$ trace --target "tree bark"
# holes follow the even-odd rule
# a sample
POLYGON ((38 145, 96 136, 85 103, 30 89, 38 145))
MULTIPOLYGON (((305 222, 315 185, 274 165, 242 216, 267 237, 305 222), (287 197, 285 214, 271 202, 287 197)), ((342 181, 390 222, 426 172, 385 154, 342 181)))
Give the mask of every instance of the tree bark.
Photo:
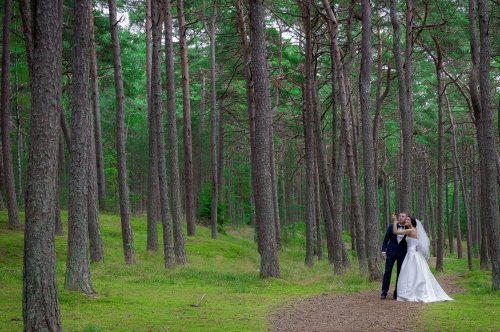
MULTIPOLYGON (((204 140, 203 140, 205 129, 205 110, 206 88, 206 79, 202 67, 199 67, 200 83, 201 86, 200 89, 199 124, 197 138, 197 143, 195 146, 196 151, 195 154, 197 156, 201 156, 195 159, 195 166, 194 171, 196 183, 195 182, 196 194, 199 198, 196 202, 196 211, 199 211, 200 205, 200 201, 201 193, 203 185, 203 158, 200 157, 204 155, 203 154, 203 150, 204 140)), ((187 225, 187 232, 188 236, 196 236, 196 230, 195 225, 187 225)))
POLYGON ((413 133, 414 129, 413 110, 412 77, 412 60, 414 40, 413 33, 413 0, 406 0, 406 21, 405 30, 404 71, 406 95, 406 102, 405 109, 400 110, 404 112, 401 114, 402 126, 403 150, 402 181, 400 185, 404 186, 401 189, 403 194, 408 196, 403 198, 403 203, 408 200, 409 211, 413 211, 411 208, 411 190, 412 168, 413 162, 412 158, 413 146, 413 133))
MULTIPOLYGON (((175 90, 174 57, 172 29, 172 10, 170 0, 165 1, 164 21, 165 29, 165 54, 166 76, 167 114, 170 172, 170 186, 172 198, 172 215, 175 261, 179 264, 187 264, 187 256, 184 242, 184 238, 182 222, 182 211, 181 188, 179 171, 178 148, 177 121, 176 113, 175 90)), ((160 149, 162 142, 157 141, 158 147, 158 158, 161 158, 160 154, 164 155, 164 149, 160 149)), ((163 116, 157 114, 157 121, 163 116)), ((161 39, 161 30, 158 30, 159 34, 161 39)), ((161 106, 161 94, 159 101, 161 106)), ((157 139, 162 139, 163 135, 157 139)), ((159 82, 161 87, 161 78, 159 82)))
MULTIPOLYGON (((161 0, 152 0, 151 4, 152 22, 152 59, 151 88, 152 114, 154 118, 155 125, 153 134, 156 136, 156 150, 158 166, 160 201, 161 216, 163 236, 164 256, 164 264, 165 268, 171 268, 175 265, 172 235, 172 229, 170 215, 170 203, 168 197, 168 193, 166 173, 165 141, 163 123, 162 95, 161 74, 161 49, 162 27, 164 20, 163 6, 165 3, 161 0)), ((165 8, 165 12, 168 12, 168 8, 165 8)))
MULTIPOLYGON (((396 0, 390 0, 390 16, 394 32, 393 45, 393 50, 395 61, 398 80, 398 88, 399 106, 401 118, 402 146, 402 159, 401 174, 398 176, 400 180, 399 192, 398 196, 401 204, 395 208, 399 211, 409 212, 411 208, 410 192, 411 182, 411 155, 412 145, 413 123, 411 111, 408 105, 406 80, 400 48, 401 38, 401 31, 399 22, 397 18, 396 0)), ((407 39, 407 43, 412 42, 407 39)))
POLYGON ((263 0, 250 0, 250 8, 252 48, 252 72, 254 80, 255 104, 255 157, 252 164, 256 176, 254 192, 257 218, 261 229, 259 242, 261 243, 261 257, 260 278, 272 277, 280 278, 280 272, 277 252, 275 232, 275 225, 272 202, 272 188, 270 172, 270 147, 269 137, 271 121, 270 115, 271 109, 269 91, 269 86, 266 39, 265 10, 263 0))
POLYGON ((58 146, 60 113, 56 101, 61 98, 61 69, 58 58, 62 55, 62 45, 57 42, 57 35, 62 28, 59 13, 58 1, 43 1, 33 0, 33 33, 34 37, 33 50, 33 69, 31 79, 32 92, 31 103, 30 155, 29 157, 26 199, 23 268, 23 311, 24 331, 62 331, 56 276, 56 258, 54 238, 54 206, 57 169, 57 150, 58 146))
POLYGON ((426 168, 426 181, 427 179, 426 187, 430 210, 429 229, 432 235, 431 237, 432 239, 431 243, 433 256, 437 258, 437 242, 436 221, 435 223, 436 217, 435 206, 432 193, 432 189, 430 176, 428 168, 426 168))
POLYGON ((8 219, 9 228, 18 229, 22 227, 19 217, 15 186, 14 173, 12 162, 12 155, 11 128, 12 124, 10 106, 10 44, 11 38, 10 27, 12 19, 12 0, 6 0, 4 3, 4 13, 2 43, 1 80, 1 120, 2 124, 1 133, 3 161, 3 171, 6 199, 7 199, 8 219))
POLYGON ((119 40, 118 35, 118 25, 115 0, 108 0, 109 8, 109 14, 112 43, 113 60, 116 100, 116 120, 115 135, 117 155, 118 178, 120 202, 120 209, 123 244, 125 262, 128 264, 135 264, 136 258, 131 224, 130 207, 130 201, 127 174, 127 166, 125 142, 125 136, 124 121, 125 115, 124 94, 122 69, 119 40))
POLYGON ((28 71, 31 83, 33 73, 33 63, 34 49, 32 27, 32 23, 30 5, 28 0, 18 0, 22 21, 23 31, 26 49, 27 62, 28 66, 28 71))
POLYGON ((182 78, 183 110, 183 127, 184 149, 184 162, 185 198, 186 220, 188 225, 194 225, 195 221, 194 187, 192 153, 192 143, 191 120, 189 73, 187 47, 187 39, 186 32, 187 28, 184 13, 184 0, 177 0, 177 16, 179 28, 179 38, 180 54, 182 78))
MULTIPOLYGON (((96 153, 96 143, 91 133, 89 133, 89 151, 88 174, 88 225, 89 241, 90 263, 100 262, 104 263, 104 252, 101 232, 100 228, 99 211, 99 195, 97 170, 96 153)), ((89 128, 95 131, 95 129, 90 122, 89 128)))
POLYGON ((96 46, 94 34, 94 22, 93 9, 91 4, 90 9, 90 46, 91 68, 92 92, 93 114, 93 135, 95 144, 95 157, 92 158, 95 159, 96 169, 95 174, 97 182, 98 208, 105 211, 105 189, 106 185, 105 182, 104 163, 102 142, 101 115, 100 109, 99 92, 98 72, 97 61, 96 46))
POLYGON ((492 287, 495 291, 500 289, 500 213, 498 203, 498 190, 496 161, 494 157, 497 153, 495 146, 495 137, 492 113, 491 98, 490 64, 491 46, 489 31, 490 26, 489 23, 488 5, 486 0, 477 0, 480 35, 480 41, 481 49, 479 62, 480 72, 479 78, 481 101, 481 113, 476 118, 478 125, 478 138, 481 184, 481 220, 486 225, 492 269, 492 287))
POLYGON ((104 253, 99 218, 99 207, 105 208, 104 202, 105 196, 104 171, 102 145, 102 136, 100 122, 100 110, 98 86, 97 64, 97 60, 94 37, 94 21, 92 1, 90 0, 89 11, 89 17, 90 39, 89 43, 91 64, 90 72, 92 84, 93 121, 89 125, 92 132, 89 138, 90 142, 89 147, 89 192, 88 207, 89 211, 88 224, 89 239, 90 263, 99 262, 104 262, 104 253))
MULTIPOLYGON (((454 169, 456 168, 458 178, 460 182, 461 186, 463 205, 464 212, 466 220, 465 224, 466 228, 467 253, 469 270, 473 269, 472 255, 472 251, 473 243, 472 243, 470 214, 469 203, 469 197, 468 193, 466 180, 463 174, 461 163, 460 164, 457 148, 455 129, 455 124, 450 105, 448 98, 446 94, 448 114, 450 121, 450 136, 453 158, 454 169)), ((461 245, 461 240, 459 243, 459 238, 461 238, 460 225, 460 218, 458 218, 457 233, 457 237, 458 251, 460 255, 462 250, 461 245)), ((459 215, 460 208, 457 200, 457 205, 456 209, 459 215)))
MULTIPOLYGON (((254 79, 251 70, 251 55, 252 49, 248 40, 246 25, 244 18, 244 14, 242 6, 242 0, 236 0, 236 4, 239 28, 240 35, 242 43, 242 48, 244 60, 244 66, 245 82, 248 113, 249 123, 250 145, 250 156, 252 165, 256 164, 257 162, 255 158, 256 151, 255 142, 255 115, 254 84, 254 79)), ((258 249, 260 254, 262 250, 262 244, 259 240, 261 231, 260 228, 260 224, 259 220, 254 220, 253 202, 255 202, 255 198, 251 196, 250 200, 251 204, 250 219, 250 224, 255 226, 256 234, 258 242, 258 249)), ((252 181, 252 187, 256 189, 256 168, 252 167, 251 173, 252 181)), ((255 195, 255 192, 250 195, 255 195)))
MULTIPOLYGON (((373 123, 373 145, 374 157, 373 157, 376 176, 378 173, 378 153, 379 135, 381 119, 381 111, 383 102, 388 95, 391 85, 391 60, 385 65, 387 66, 386 73, 386 85, 384 90, 382 93, 383 67, 384 69, 382 47, 383 41, 381 35, 381 28, 379 24, 377 24, 377 34, 378 38, 377 51, 377 81, 375 101, 375 113, 373 123)), ((390 210, 384 211, 384 220, 388 222, 392 221, 390 210)), ((385 225, 384 229, 387 229, 388 225, 385 225)))
MULTIPOLYGON (((55 221, 55 229, 56 235, 64 235, 63 227, 62 222, 60 202, 60 189, 62 172, 64 172, 64 169, 60 163, 61 161, 64 165, 64 145, 62 141, 62 133, 60 132, 58 141, 59 145, 58 154, 58 171, 55 188, 56 188, 54 205, 55 203, 55 211, 54 215, 55 221)), ((18 189, 21 197, 22 189, 22 183, 20 153, 21 150, 20 145, 20 136, 21 128, 20 130, 19 111, 17 124, 18 130, 18 144, 18 158, 19 170, 18 175, 19 187, 18 189)), ((62 26, 63 18, 63 0, 58 0, 59 18, 62 26)), ((64 113, 62 99, 62 98, 58 100, 58 109, 62 117, 63 113, 64 113)), ((58 44, 62 44, 63 37, 62 35, 62 31, 60 31, 57 36, 58 40, 57 41, 58 44)), ((58 57, 59 62, 59 66, 62 67, 63 54, 58 57)))
POLYGON ((443 100, 444 87, 442 79, 442 67, 441 50, 438 43, 437 48, 438 60, 436 66, 436 71, 438 91, 438 145, 437 179, 437 191, 436 195, 437 199, 437 249, 436 270, 440 272, 444 272, 444 209, 443 205, 444 199, 444 181, 445 177, 444 170, 444 133, 443 100))
POLYGON ((371 9, 369 0, 362 0, 362 30, 361 63, 359 89, 362 119, 364 182, 365 198, 366 245, 368 260, 368 272, 370 281, 381 281, 382 274, 379 250, 380 242, 380 230, 377 179, 377 161, 374 154, 373 130, 373 123, 371 105, 371 71, 372 67, 371 9))
MULTIPOLYGON (((449 197, 448 174, 449 173, 445 172, 444 185, 445 191, 444 195, 445 199, 444 205, 444 209, 446 212, 446 218, 445 216, 448 233, 448 243, 449 253, 453 255, 455 251, 454 246, 453 220, 453 211, 450 212, 452 212, 452 216, 450 219, 449 197)), ((445 164, 444 168, 448 170, 447 164, 445 164)))
MULTIPOLYGON (((64 234, 61 215, 60 210, 61 210, 60 203, 60 189, 64 183, 65 174, 65 154, 63 138, 62 132, 60 129, 59 133, 58 146, 58 170, 56 187, 55 202, 55 235, 59 236, 63 236, 64 234)), ((62 110, 58 107, 59 111, 62 112, 62 110)))
POLYGON ((315 151, 314 175, 314 205, 315 225, 314 223, 315 231, 315 254, 318 258, 318 261, 322 261, 324 259, 323 252, 323 240, 321 224, 321 220, 322 214, 320 200, 321 199, 320 192, 319 172, 318 168, 317 155, 315 151))
POLYGON ((151 30, 152 26, 151 13, 151 0, 147 0, 146 3, 147 8, 146 11, 146 66, 148 101, 148 116, 149 136, 148 145, 149 149, 148 180, 147 216, 147 251, 158 252, 158 222, 159 198, 160 194, 159 189, 159 183, 156 136, 155 131, 156 126, 155 117, 152 113, 151 84, 152 51, 151 30))
POLYGON ((89 191, 89 146, 91 134, 90 130, 91 118, 89 91, 89 11, 90 0, 75 0, 73 10, 74 19, 73 28, 73 81, 71 126, 72 138, 70 148, 69 177, 68 241, 68 249, 66 266, 65 289, 73 290, 88 294, 94 293, 90 275, 90 269, 88 257, 88 245, 89 191))
POLYGON ((337 136, 337 122, 336 73, 333 41, 330 46, 332 77, 331 81, 332 97, 332 171, 332 178, 330 179, 327 162, 321 123, 318 104, 316 99, 315 112, 315 127, 316 147, 318 155, 319 172, 324 204, 323 212, 324 214, 329 260, 334 266, 334 274, 339 275, 343 275, 343 269, 349 265, 343 258, 343 251, 345 250, 342 233, 342 207, 343 185, 332 186, 332 182, 340 184, 343 180, 345 165, 345 153, 343 136, 342 132, 339 139, 337 136))
MULTIPOLYGON (((388 227, 391 219, 390 192, 390 181, 389 176, 386 170, 387 162, 387 140, 383 137, 382 148, 382 156, 381 173, 383 184, 382 183, 383 189, 383 210, 384 208, 383 217, 383 226, 386 230, 388 227)), ((384 125, 384 131, 386 130, 384 125)))
MULTIPOLYGON (((482 114, 482 101, 479 89, 480 79, 480 50, 479 43, 477 39, 477 18, 476 1, 472 0, 469 0, 469 29, 470 49, 472 64, 472 69, 469 78, 469 89, 473 111, 471 115, 472 120, 476 126, 479 150, 481 151, 480 145, 482 140, 481 127, 479 122, 482 114)), ((479 234, 481 235, 480 250, 480 265, 482 269, 490 269, 490 260, 488 252, 489 245, 488 238, 484 236, 486 233, 486 227, 485 220, 482 218, 483 208, 479 209, 481 214, 481 221, 478 220, 478 225, 480 225, 480 230, 479 234)), ((482 201, 483 197, 482 196, 482 177, 479 178, 479 196, 477 201, 482 201)), ((480 160, 478 164, 482 164, 480 160)))
MULTIPOLYGON (((224 126, 224 115, 225 111, 224 102, 223 96, 220 100, 219 108, 220 108, 218 116, 218 141, 217 164, 218 172, 217 170, 218 201, 218 205, 225 206, 225 187, 224 166, 225 162, 224 151, 224 139, 225 135, 224 126)), ((222 214, 218 218, 218 223, 223 224, 225 219, 224 210, 221 210, 222 214)))
MULTIPOLYGON (((461 235, 460 216, 460 206, 459 202, 460 198, 459 196, 458 173, 458 169, 457 171, 458 166, 455 158, 453 158, 453 191, 454 189, 453 197, 454 225, 456 230, 457 252, 457 258, 463 258, 463 251, 461 235)), ((449 143, 452 144, 452 142, 449 143)))
POLYGON ((309 266, 313 266, 314 260, 314 231, 315 221, 314 210, 315 206, 314 201, 314 126, 312 94, 313 89, 312 56, 312 43, 311 18, 310 10, 311 8, 310 2, 298 0, 298 3, 302 13, 302 20, 305 32, 305 44, 304 48, 305 56, 304 65, 305 85, 302 86, 303 104, 303 119, 306 175, 305 176, 305 197, 306 199, 304 208, 305 212, 304 218, 306 226, 306 251, 305 264, 309 266))
POLYGON ((333 43, 334 55, 337 71, 337 78, 339 85, 340 104, 342 113, 342 129, 344 132, 345 145, 347 161, 347 167, 349 172, 351 195, 352 209, 352 218, 353 222, 356 226, 356 247, 358 260, 361 274, 366 276, 368 273, 366 263, 365 232, 362 216, 359 194, 359 188, 353 151, 354 148, 352 142, 349 113, 348 112, 347 89, 344 74, 340 48, 337 37, 338 27, 338 22, 334 13, 327 0, 322 0, 328 15, 329 21, 329 27, 330 37, 333 43))
POLYGON ((211 107, 210 112, 210 122, 211 126, 210 133, 210 142, 211 174, 211 217, 212 239, 218 239, 218 204, 219 198, 217 156, 217 112, 216 89, 216 73, 215 50, 215 37, 217 13, 216 9, 217 1, 215 0, 213 4, 212 17, 209 29, 204 16, 203 21, 204 29, 210 40, 210 87, 211 91, 210 98, 210 103, 211 107))

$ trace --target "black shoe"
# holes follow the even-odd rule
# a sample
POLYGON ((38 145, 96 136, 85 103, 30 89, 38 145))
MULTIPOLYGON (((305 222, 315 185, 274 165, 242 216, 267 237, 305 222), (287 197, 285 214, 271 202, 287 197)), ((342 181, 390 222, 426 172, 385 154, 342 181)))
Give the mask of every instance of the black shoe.
POLYGON ((385 294, 381 294, 381 299, 386 299, 387 295, 385 294))
POLYGON ((396 300, 397 298, 397 294, 394 294, 393 298, 396 300))

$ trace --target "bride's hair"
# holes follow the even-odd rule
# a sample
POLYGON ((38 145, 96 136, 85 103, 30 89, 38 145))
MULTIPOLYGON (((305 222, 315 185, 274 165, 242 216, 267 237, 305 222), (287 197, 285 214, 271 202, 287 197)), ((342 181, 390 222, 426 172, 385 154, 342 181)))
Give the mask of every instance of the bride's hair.
POLYGON ((415 228, 417 226, 416 219, 412 216, 408 215, 409 219, 410 218, 412 226, 413 227, 415 228))

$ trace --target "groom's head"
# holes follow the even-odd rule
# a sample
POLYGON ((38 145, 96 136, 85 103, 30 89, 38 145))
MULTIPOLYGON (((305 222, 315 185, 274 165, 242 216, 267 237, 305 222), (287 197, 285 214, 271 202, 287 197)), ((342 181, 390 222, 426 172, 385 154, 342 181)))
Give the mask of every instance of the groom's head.
POLYGON ((399 215, 398 219, 398 223, 403 226, 405 223, 407 217, 407 213, 405 212, 400 212, 399 215))

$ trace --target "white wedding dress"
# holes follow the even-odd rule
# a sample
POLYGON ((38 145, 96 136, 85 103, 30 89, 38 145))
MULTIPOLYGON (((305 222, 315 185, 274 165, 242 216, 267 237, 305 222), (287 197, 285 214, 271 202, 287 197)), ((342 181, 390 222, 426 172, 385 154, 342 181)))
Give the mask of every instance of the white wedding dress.
POLYGON ((427 262, 425 258, 417 249, 420 240, 406 236, 407 248, 407 253, 403 262, 397 284, 397 300, 405 302, 425 302, 452 301, 453 299, 448 296, 440 286, 430 270, 427 262))

